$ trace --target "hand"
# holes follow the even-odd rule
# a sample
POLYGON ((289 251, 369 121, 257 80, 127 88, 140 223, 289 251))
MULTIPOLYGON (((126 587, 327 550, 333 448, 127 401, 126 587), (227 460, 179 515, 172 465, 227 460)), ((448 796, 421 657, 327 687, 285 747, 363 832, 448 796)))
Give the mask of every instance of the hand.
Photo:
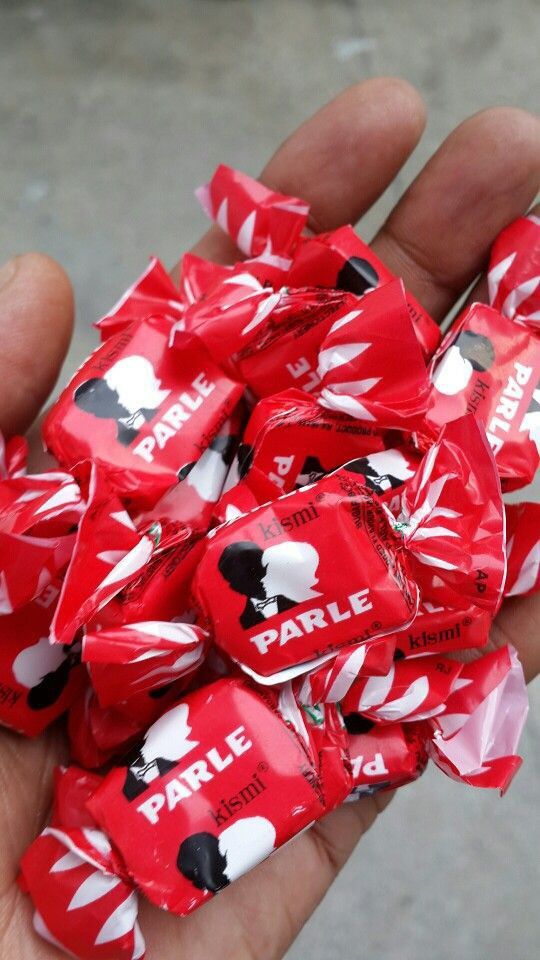
MULTIPOLYGON (((518 110, 502 108, 485 111, 464 122, 447 139, 397 205, 372 245, 436 319, 441 321, 484 266, 494 237, 506 224, 526 211, 537 191, 540 162, 540 131, 536 119, 518 110)), ((339 809, 186 920, 172 917, 141 901, 140 917, 150 960, 207 959, 219 945, 221 960, 276 960, 282 956, 323 896, 358 841, 390 798, 379 795, 339 809)), ((348 89, 320 111, 283 144, 263 172, 261 179, 276 190, 308 199, 312 208, 311 228, 317 232, 358 220, 387 188, 419 140, 424 126, 424 109, 418 94, 402 81, 378 78, 348 89)), ((47 258, 33 254, 15 259, 0 282, 0 425, 7 434, 27 429, 53 386, 70 339, 73 302, 69 282, 60 268, 47 258)), ((62 955, 34 936, 31 927, 31 904, 15 885, 19 856, 45 823, 49 807, 52 766, 66 757, 62 733, 55 729, 36 741, 26 741, 6 731, 0 731, 0 953, 14 960, 54 960, 62 955)), ((528 679, 540 669, 540 596, 505 604, 491 635, 495 644, 510 641, 518 648, 528 679)), ((232 243, 213 227, 195 249, 198 254, 223 262, 236 259, 232 243)), ((485 298, 485 286, 481 281, 474 298, 485 298)))

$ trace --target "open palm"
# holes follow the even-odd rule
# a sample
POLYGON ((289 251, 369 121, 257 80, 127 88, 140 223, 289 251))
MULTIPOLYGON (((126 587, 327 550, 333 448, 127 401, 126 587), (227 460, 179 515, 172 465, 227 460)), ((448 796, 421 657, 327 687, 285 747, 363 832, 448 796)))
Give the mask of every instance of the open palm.
MULTIPOLYGON (((540 167, 540 124, 523 111, 502 108, 482 112, 463 123, 451 134, 411 186, 373 242, 376 251, 437 320, 441 321, 484 267, 493 238, 509 222, 526 211, 538 190, 540 167)), ((140 917, 150 960, 171 960, 189 956, 191 960, 207 960, 218 948, 221 960, 266 960, 281 958, 355 846, 389 798, 379 795, 339 809, 188 919, 175 918, 142 903, 140 917)), ((390 184, 420 138, 425 123, 423 105, 417 93, 401 80, 377 79, 347 89, 295 132, 269 162, 260 178, 272 188, 310 201, 313 231, 328 230, 359 219, 390 184)), ((71 287, 63 271, 49 258, 30 253, 11 262, 0 276, 0 425, 7 435, 28 429, 52 387, 69 342, 73 314, 71 287)), ((36 741, 26 741, 6 731, 0 732, 0 953, 14 960, 53 960, 62 954, 35 937, 31 928, 31 905, 14 884, 20 855, 42 826, 49 810, 52 767, 63 759, 66 748, 61 730, 54 730, 36 741)), ((493 643, 511 642, 517 647, 529 680, 540 668, 540 596, 508 602, 497 619, 492 636, 493 643)), ((216 227, 194 248, 200 255, 223 262, 236 259, 235 249, 216 227)), ((486 287, 480 278, 473 298, 485 299, 486 287)))

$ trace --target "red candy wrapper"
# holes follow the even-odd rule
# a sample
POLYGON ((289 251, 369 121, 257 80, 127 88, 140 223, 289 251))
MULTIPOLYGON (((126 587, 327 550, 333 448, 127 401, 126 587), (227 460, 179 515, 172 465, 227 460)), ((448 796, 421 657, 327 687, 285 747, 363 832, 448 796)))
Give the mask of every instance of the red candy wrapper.
POLYGON ((422 426, 429 392, 429 385, 424 360, 408 314, 404 288, 401 281, 393 280, 364 297, 359 304, 359 308, 336 321, 323 340, 318 359, 318 374, 321 380, 319 401, 323 406, 346 413, 356 419, 382 427, 412 431, 422 426))
POLYGON ((88 665, 93 687, 102 707, 112 706, 134 695, 154 690, 194 672, 204 659, 207 645, 207 636, 201 628, 189 624, 158 621, 146 621, 84 634, 82 660, 88 665))
POLYGON ((37 597, 67 566, 75 539, 73 530, 81 515, 83 505, 80 491, 70 475, 58 471, 29 477, 24 474, 21 461, 16 455, 16 465, 9 468, 11 475, 0 481, 0 615, 9 615, 37 597))
POLYGON ((71 642, 80 627, 112 597, 139 574, 148 562, 153 552, 156 538, 138 534, 128 514, 112 491, 105 472, 101 466, 94 465, 91 469, 87 508, 79 527, 71 561, 64 580, 61 594, 51 627, 51 640, 60 643, 71 642))
POLYGON ((506 548, 508 569, 505 587, 505 596, 524 596, 537 592, 540 588, 540 504, 536 503, 523 503, 505 505, 507 532, 507 544, 506 548))
POLYGON ((394 635, 395 646, 399 653, 407 657, 414 657, 429 653, 437 654, 482 647, 487 644, 493 616, 492 611, 471 604, 464 609, 437 605, 426 600, 419 605, 417 615, 409 628, 394 635))
POLYGON ((450 606, 462 606, 471 603, 495 613, 501 601, 506 569, 504 549, 504 515, 499 478, 484 432, 472 416, 468 415, 450 423, 444 428, 437 443, 429 450, 414 478, 405 484, 396 528, 401 530, 411 557, 412 567, 425 599, 450 606))
POLYGON ((416 732, 414 725, 395 723, 382 726, 376 726, 360 717, 347 717, 347 723, 349 730, 348 744, 351 761, 354 786, 348 800, 358 800, 376 793, 397 788, 417 779, 425 768, 428 759, 422 737, 416 732))
POLYGON ((178 324, 183 315, 186 304, 182 295, 163 266, 157 258, 152 257, 147 268, 141 275, 128 289, 107 315, 105 315, 94 325, 99 329, 102 340, 106 340, 129 327, 130 323, 155 315, 162 316, 173 324, 178 324))
POLYGON ((346 753, 346 733, 334 708, 306 713, 299 708, 289 685, 266 701, 238 680, 221 681, 194 694, 167 712, 150 729, 128 765, 113 769, 103 781, 72 768, 58 775, 53 824, 45 829, 23 857, 21 885, 31 896, 36 907, 35 926, 43 937, 84 958, 141 958, 145 948, 137 922, 137 887, 155 904, 182 915, 195 909, 339 803, 351 792, 352 780, 346 753), (81 801, 88 813, 76 812, 81 801))
POLYGON ((213 362, 200 342, 184 333, 176 333, 171 340, 171 322, 160 316, 138 321, 105 342, 81 367, 47 416, 43 429, 46 445, 62 464, 73 470, 81 460, 90 459, 102 465, 115 491, 134 505, 150 507, 176 482, 186 465, 196 461, 216 436, 238 402, 243 388, 229 379, 213 362))
POLYGON ((261 682, 278 682, 284 671, 306 672, 324 657, 334 656, 341 647, 405 629, 417 614, 418 590, 410 574, 410 563, 427 599, 440 599, 446 604, 462 596, 493 612, 500 601, 505 569, 503 543, 504 521, 500 487, 489 448, 473 416, 449 425, 426 456, 416 476, 406 485, 397 522, 372 496, 356 476, 354 462, 324 478, 220 527, 211 537, 193 584, 204 614, 203 621, 221 647, 261 682), (339 543, 339 578, 336 583, 336 543, 339 543), (222 594, 226 583, 230 592, 222 594))
POLYGON ((410 578, 401 542, 393 533, 384 511, 354 474, 344 467, 313 485, 304 487, 219 528, 209 542, 194 581, 195 594, 204 612, 203 621, 220 647, 258 678, 284 679, 283 670, 306 671, 323 657, 333 657, 342 646, 390 633, 410 622, 417 608, 417 588, 410 578), (340 575, 336 582, 336 543, 339 543, 340 575))
MULTIPOLYGON (((359 296, 393 280, 394 276, 391 272, 355 232, 351 226, 345 226, 333 231, 309 238, 303 238, 296 251, 293 263, 287 276, 287 282, 292 286, 316 285, 347 290, 359 296)), ((407 308, 426 359, 430 357, 440 342, 440 331, 437 325, 413 296, 407 291, 407 308)))
POLYGON ((70 768, 56 777, 56 798, 53 824, 42 832, 22 858, 20 886, 32 896, 35 909, 33 921, 36 932, 48 942, 73 956, 86 960, 142 960, 145 953, 145 944, 137 921, 138 897, 107 837, 98 828, 86 808, 86 804, 100 782, 100 778, 70 768))
POLYGON ((261 257, 272 262, 272 257, 286 258, 290 254, 307 222, 309 207, 305 202, 270 190, 255 180, 224 165, 219 165, 210 183, 198 189, 196 194, 207 215, 229 234, 240 251, 248 257, 261 257))
POLYGON ((436 656, 426 656, 409 659, 402 659, 394 663, 386 676, 357 679, 341 702, 344 714, 359 713, 377 723, 389 723, 417 721, 438 713, 446 702, 462 669, 462 664, 456 661, 436 656))
POLYGON ((48 636, 51 620, 60 591, 60 581, 54 580, 44 588, 41 594, 12 614, 0 616, 0 723, 29 736, 36 736, 68 709, 75 699, 82 694, 85 683, 85 670, 80 665, 80 646, 51 646, 48 636))
POLYGON ((540 218, 532 214, 515 221, 499 234, 492 248, 488 274, 489 300, 493 307, 510 319, 525 318, 531 323, 540 323, 540 218))
POLYGON ((521 764, 521 759, 515 754, 528 709, 528 701, 523 672, 515 651, 509 646, 464 665, 455 689, 436 719, 428 721, 433 730, 432 739, 426 742, 429 754, 437 765, 450 777, 475 786, 498 789, 504 793, 521 764))
POLYGON ((484 304, 475 303, 465 311, 452 326, 434 358, 431 375, 433 383, 426 420, 433 431, 437 432, 443 424, 466 413, 473 413, 485 427, 505 489, 517 489, 533 480, 540 458, 540 338, 533 328, 517 319, 510 320, 484 304))

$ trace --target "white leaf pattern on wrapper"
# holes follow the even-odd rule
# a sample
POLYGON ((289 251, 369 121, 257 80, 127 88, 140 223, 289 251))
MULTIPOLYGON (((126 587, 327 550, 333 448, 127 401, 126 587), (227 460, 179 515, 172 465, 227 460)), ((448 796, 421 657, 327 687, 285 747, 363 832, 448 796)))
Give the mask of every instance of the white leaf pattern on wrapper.
POLYGON ((126 511, 117 511, 110 514, 111 519, 112 519, 131 530, 135 530, 136 529, 134 524, 126 511))
POLYGON ((4 571, 0 571, 0 615, 7 615, 13 613, 13 607, 10 598, 8 589, 6 576, 4 571))
MULTIPOLYGON (((349 343, 339 344, 320 351, 318 359, 318 366, 317 370, 318 376, 322 379, 326 373, 349 363, 356 359, 370 347, 371 343, 362 343, 349 343)), ((377 379, 372 382, 378 382, 377 379)))
POLYGON ((112 550, 108 551, 103 551, 96 554, 96 558, 100 560, 110 566, 115 566, 127 555, 127 551, 115 551, 112 550))
POLYGON ((103 925, 98 934, 95 940, 95 946, 111 942, 122 937, 132 931, 137 920, 138 904, 137 894, 133 891, 125 901, 118 906, 103 925))
POLYGON ((252 252, 252 247, 256 216, 256 210, 254 210, 246 217, 239 230, 236 239, 236 243, 238 247, 248 258, 252 252))
POLYGON ((221 203, 216 213, 216 222, 226 234, 229 232, 228 223, 228 199, 226 196, 221 203))
POLYGON ((141 540, 110 572, 99 585, 100 592, 105 588, 131 577, 140 569, 142 569, 149 559, 153 550, 153 543, 149 538, 145 536, 141 540))
POLYGON ((493 303, 497 296, 501 281, 511 266, 516 256, 516 252, 515 251, 502 260, 489 270, 487 277, 489 297, 489 302, 493 303))
POLYGON ((81 857, 76 853, 70 851, 63 856, 50 868, 50 873, 55 873, 68 871, 81 865, 81 857))
POLYGON ((411 719, 410 715, 417 711, 428 696, 430 687, 427 676, 423 675, 412 682, 407 690, 402 696, 387 702, 382 706, 377 708, 374 712, 379 718, 392 722, 406 718, 411 719))
POLYGON ((533 294, 540 284, 540 276, 531 278, 519 285, 508 294, 501 308, 501 312, 510 319, 513 319, 518 313, 519 306, 533 294))
POLYGON ((106 895, 121 882, 119 877, 107 874, 100 871, 96 871, 83 881, 76 891, 67 908, 68 911, 82 908, 106 895))
POLYGON ((366 655, 366 646, 362 645, 352 652, 333 681, 325 697, 331 702, 339 702, 347 693, 363 665, 366 655))
POLYGON ((395 669, 393 664, 390 670, 385 676, 375 676, 368 679, 363 689, 359 703, 357 708, 359 712, 376 706, 384 702, 390 691, 394 681, 395 669))

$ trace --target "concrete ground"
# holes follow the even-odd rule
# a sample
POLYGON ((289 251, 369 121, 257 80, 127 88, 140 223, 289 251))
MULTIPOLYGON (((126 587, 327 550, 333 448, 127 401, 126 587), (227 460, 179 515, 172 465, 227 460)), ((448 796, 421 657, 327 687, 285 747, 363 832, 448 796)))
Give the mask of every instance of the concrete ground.
MULTIPOLYGON (((73 279, 77 297, 78 328, 65 373, 85 356, 95 337, 89 325, 140 272, 150 251, 171 264, 206 225, 191 192, 221 160, 255 174, 277 144, 296 124, 346 84, 380 73, 400 74, 419 86, 431 110, 428 130, 413 158, 361 227, 367 238, 440 140, 461 118, 489 104, 513 104, 535 110, 539 85, 536 0, 466 0, 369 3, 365 0, 114 0, 27 2, 23 0, 0 0, 0 260, 25 249, 41 249, 60 259, 73 279)), ((540 788, 539 713, 533 710, 523 741, 524 766, 505 800, 458 786, 432 770, 417 785, 405 788, 359 848, 330 893, 288 954, 288 960, 348 960, 377 956, 384 960, 534 960, 538 955, 539 832, 538 801, 540 788)), ((531 697, 540 709, 539 688, 531 697)))

